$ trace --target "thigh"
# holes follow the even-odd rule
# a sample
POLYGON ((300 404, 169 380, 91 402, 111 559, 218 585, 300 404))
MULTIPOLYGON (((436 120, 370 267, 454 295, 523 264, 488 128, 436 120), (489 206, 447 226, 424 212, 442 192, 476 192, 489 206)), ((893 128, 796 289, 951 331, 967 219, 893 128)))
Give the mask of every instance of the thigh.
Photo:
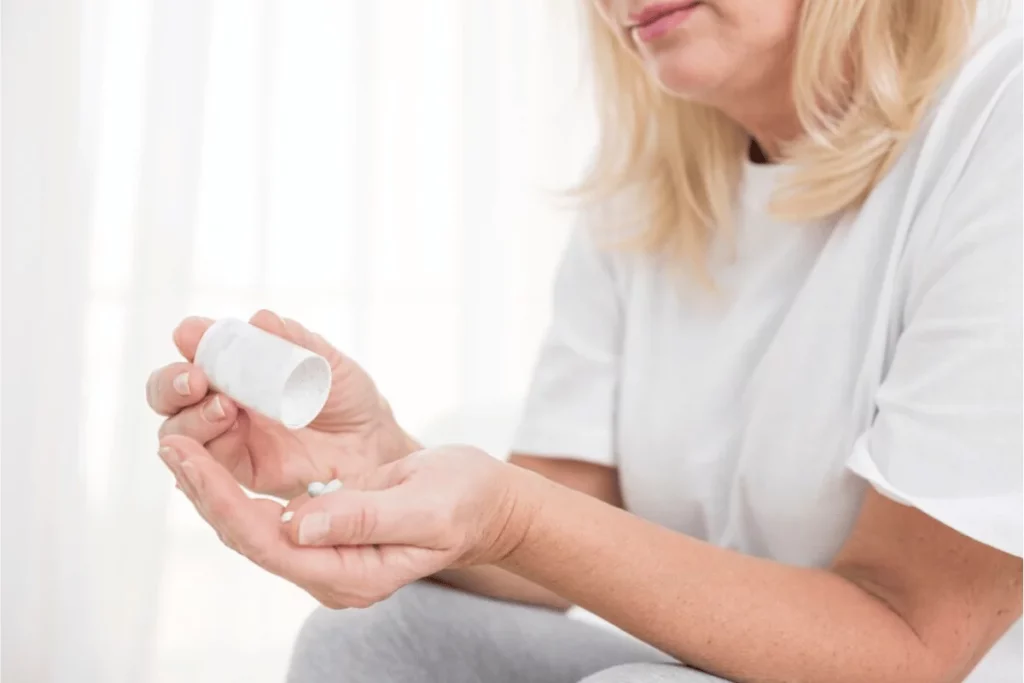
POLYGON ((586 677, 578 683, 730 683, 724 679, 690 668, 678 664, 666 663, 632 663, 615 666, 586 677))
POLYGON ((505 683, 524 681, 571 683, 618 664, 639 661, 665 661, 665 656, 648 646, 601 627, 576 621, 554 611, 491 600, 424 581, 404 588, 387 600, 367 609, 334 611, 320 608, 310 616, 297 639, 288 676, 289 683, 355 683, 364 681, 415 682, 445 681, 453 683, 482 681, 505 683))

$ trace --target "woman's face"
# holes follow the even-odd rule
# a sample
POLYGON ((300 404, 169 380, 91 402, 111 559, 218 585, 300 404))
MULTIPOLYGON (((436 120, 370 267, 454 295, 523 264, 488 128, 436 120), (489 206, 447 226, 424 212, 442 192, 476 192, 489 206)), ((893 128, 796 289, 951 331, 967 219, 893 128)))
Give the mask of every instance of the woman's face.
POLYGON ((685 98, 715 106, 729 105, 731 100, 742 94, 760 96, 773 88, 787 87, 791 53, 799 16, 801 0, 595 0, 604 17, 638 54, 649 72, 666 90, 685 98))

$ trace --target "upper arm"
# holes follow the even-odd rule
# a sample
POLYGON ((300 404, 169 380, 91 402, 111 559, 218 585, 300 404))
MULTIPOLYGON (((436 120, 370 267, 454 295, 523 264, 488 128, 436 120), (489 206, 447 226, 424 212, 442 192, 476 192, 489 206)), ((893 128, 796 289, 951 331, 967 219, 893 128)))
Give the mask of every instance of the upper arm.
POLYGON ((948 676, 966 673, 1021 614, 1022 464, 1022 315, 1022 261, 1024 222, 1020 193, 1024 172, 1022 145, 1021 77, 1019 67, 1008 79, 973 152, 935 224, 926 226, 928 237, 908 255, 909 281, 902 329, 876 399, 876 414, 870 429, 857 441, 847 466, 872 485, 854 529, 835 561, 834 569, 886 603, 906 621, 948 676))
POLYGON ((963 535, 917 509, 894 502, 870 489, 851 535, 834 560, 833 570, 881 601, 904 620, 930 655, 938 672, 949 680, 960 680, 1022 614, 1022 559, 963 535))
POLYGON ((1022 295, 1024 216, 1020 193, 1024 177, 1022 150, 1022 84, 1019 69, 1006 87, 941 214, 918 230, 930 239, 918 241, 905 257, 908 276, 902 327, 894 347, 891 361, 875 397, 876 413, 873 423, 855 444, 848 466, 885 496, 916 508, 967 536, 1018 556, 1022 555, 1022 426, 1022 373, 1024 306, 1022 295))

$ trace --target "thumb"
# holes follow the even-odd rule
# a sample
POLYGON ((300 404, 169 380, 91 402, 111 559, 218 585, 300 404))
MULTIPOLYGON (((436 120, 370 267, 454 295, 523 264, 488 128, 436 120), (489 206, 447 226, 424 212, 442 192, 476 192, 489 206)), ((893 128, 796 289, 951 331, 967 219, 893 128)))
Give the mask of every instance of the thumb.
POLYGON ((399 460, 381 468, 338 491, 309 501, 299 507, 287 527, 287 533, 295 544, 309 546, 365 545, 386 545, 395 544, 432 547, 442 529, 443 510, 436 508, 441 501, 437 496, 424 496, 411 481, 405 479, 399 460))
POLYGON ((266 309, 262 309, 252 316, 249 323, 270 333, 283 338, 324 357, 335 367, 343 360, 343 355, 320 335, 312 332, 296 321, 283 318, 275 313, 266 309))

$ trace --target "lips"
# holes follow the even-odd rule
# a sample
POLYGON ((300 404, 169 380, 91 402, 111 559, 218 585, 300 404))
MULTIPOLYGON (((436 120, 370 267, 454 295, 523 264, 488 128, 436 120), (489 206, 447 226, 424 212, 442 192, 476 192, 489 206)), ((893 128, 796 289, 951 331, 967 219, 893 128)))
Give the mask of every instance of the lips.
POLYGON ((699 4, 699 0, 683 0, 675 2, 661 3, 646 6, 639 12, 629 14, 629 22, 627 29, 642 28, 651 24, 677 11, 689 9, 699 4))
POLYGON ((680 25, 700 3, 698 0, 687 0, 678 2, 662 3, 648 6, 639 12, 629 15, 630 23, 627 28, 637 40, 644 42, 650 42, 668 33, 680 25))

